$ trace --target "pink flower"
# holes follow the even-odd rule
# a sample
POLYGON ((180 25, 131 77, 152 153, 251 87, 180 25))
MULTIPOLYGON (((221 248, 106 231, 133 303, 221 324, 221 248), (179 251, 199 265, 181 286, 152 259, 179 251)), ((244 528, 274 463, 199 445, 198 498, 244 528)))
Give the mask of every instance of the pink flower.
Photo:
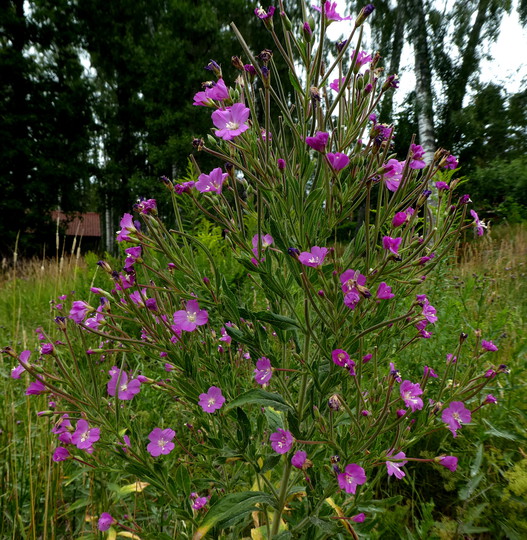
POLYGON ((398 250, 402 241, 402 237, 393 238, 388 236, 384 236, 383 239, 383 246, 385 250, 389 250, 392 253, 397 256, 399 256, 398 250))
POLYGON ((422 146, 414 144, 412 144, 410 148, 411 156, 411 160, 408 166, 412 169, 422 169, 427 166, 423 159, 424 157, 424 150, 422 146))
POLYGON ((351 20, 351 16, 343 17, 337 13, 336 9, 337 7, 337 2, 326 1, 324 5, 324 10, 322 13, 322 9, 319 5, 312 4, 312 8, 319 12, 324 14, 329 24, 330 22, 336 21, 351 20))
POLYGON ((335 364, 341 367, 344 367, 349 363, 350 359, 349 355, 345 350, 339 349, 337 349, 332 351, 332 359, 335 364))
POLYGON ((445 467, 451 471, 454 472, 456 471, 458 463, 458 458, 454 456, 443 456, 439 458, 439 464, 445 467))
POLYGON ((412 383, 408 380, 406 380, 401 383, 400 390, 401 397, 405 404, 405 406, 410 408, 412 412, 423 409, 423 401, 419 396, 423 394, 423 391, 418 383, 412 383))
POLYGON ((494 352, 498 351, 498 347, 491 341, 482 340, 481 343, 482 348, 487 351, 494 352))
POLYGON ((447 409, 443 410, 442 415, 442 421, 445 423, 452 433, 454 437, 457 437, 457 430, 461 428, 463 423, 469 423, 471 420, 471 414, 470 410, 466 408, 463 402, 459 401, 456 401, 451 403, 447 409))
POLYGON ((116 521, 109 513, 105 512, 102 512, 98 521, 98 529, 101 531, 107 531, 116 521))
POLYGON ((74 301, 70 310, 69 314, 69 318, 73 320, 75 323, 79 324, 83 322, 86 316, 89 311, 93 311, 93 308, 89 304, 84 301, 74 301))
POLYGON ((255 9, 254 12, 257 17, 262 20, 268 19, 273 17, 275 11, 275 7, 271 6, 270 6, 266 12, 265 9, 261 7, 255 9))
POLYGON ((28 360, 31 354, 31 350, 25 350, 20 353, 19 358, 20 364, 11 369, 11 378, 18 379, 20 378, 22 372, 25 371, 25 367, 21 364, 28 364, 28 360))
POLYGON ((218 167, 212 170, 208 175, 203 173, 199 176, 197 181, 194 186, 198 191, 202 192, 214 192, 220 194, 222 191, 222 187, 228 175, 227 173, 223 173, 222 169, 218 167))
POLYGON ((230 107, 229 107, 224 110, 215 110, 212 114, 212 120, 215 127, 219 129, 215 131, 215 135, 225 140, 231 140, 246 131, 249 127, 246 123, 250 114, 250 109, 246 107, 243 103, 236 103, 230 107))
POLYGON ((53 454, 52 459, 54 462, 58 462, 67 460, 70 456, 70 452, 64 447, 60 446, 55 449, 55 450, 53 454))
POLYGON ((203 411, 209 413, 213 413, 221 408, 225 402, 225 397, 223 396, 220 388, 213 386, 209 388, 208 393, 203 393, 199 395, 199 400, 198 404, 202 407, 203 411))
POLYGON ((197 493, 194 492, 190 494, 190 497, 193 502, 191 504, 192 509, 197 510, 199 510, 203 508, 208 502, 208 497, 199 497, 197 493))
POLYGON ((254 377, 256 382, 261 385, 264 385, 268 383, 272 376, 272 369, 270 359, 265 357, 257 359, 256 365, 256 369, 254 369, 254 377))
POLYGON ((340 90, 340 86, 345 82, 346 78, 344 77, 340 78, 342 79, 334 79, 329 85, 331 89, 337 92, 340 90))
MULTIPOLYGON (((353 68, 356 74, 359 71, 362 66, 372 61, 372 57, 369 55, 364 51, 359 51, 353 68)), ((353 50, 350 56, 352 61, 353 61, 354 56, 356 51, 354 50, 353 50)))
POLYGON ((221 77, 217 82, 205 87, 204 91, 196 93, 194 96, 194 106, 215 106, 213 100, 221 101, 225 100, 229 98, 229 91, 221 77))
POLYGON ((107 386, 107 391, 110 396, 115 396, 117 390, 118 399, 123 400, 132 400, 134 396, 140 392, 141 383, 138 379, 134 379, 128 382, 128 375, 123 371, 119 371, 117 374, 113 375, 107 386))
POLYGON ((383 178, 388 189, 393 192, 397 191, 401 180, 404 166, 404 162, 400 162, 395 159, 390 159, 387 163, 384 168, 383 178))
POLYGON ((452 155, 449 155, 446 159, 444 165, 443 165, 445 169, 450 169, 452 170, 457 168, 458 166, 458 161, 456 157, 452 155))
POLYGON ((76 429, 72 436, 71 440, 74 445, 78 448, 87 450, 91 448, 93 444, 99 440, 100 436, 100 428, 90 428, 88 423, 85 419, 80 419, 77 423, 76 429))
POLYGON ((344 472, 338 474, 337 478, 339 486, 342 489, 347 493, 355 494, 357 486, 365 483, 367 479, 363 468, 356 464, 350 464, 345 467, 344 472))
POLYGON ((280 428, 278 430, 270 435, 270 439, 271 445, 274 451, 280 454, 284 454, 288 452, 292 447, 294 440, 294 438, 291 432, 280 428))
POLYGON ((498 401, 492 394, 488 394, 485 399, 484 402, 484 404, 496 404, 498 401))
POLYGON ((305 137, 305 143, 309 146, 315 150, 320 152, 324 152, 329 138, 329 133, 325 132, 317 131, 314 137, 305 137))
POLYGON ((291 459, 291 463, 295 468, 302 469, 307 459, 307 453, 303 451, 297 451, 293 456, 291 459))
POLYGON ((422 313, 422 314, 426 319, 429 323, 434 324, 437 322, 438 318, 436 314, 437 310, 430 304, 428 299, 426 299, 423 304, 422 313))
POLYGON ((328 251, 328 248, 316 246, 312 247, 310 252, 301 252, 298 258, 300 262, 306 266, 315 267, 321 266, 323 263, 326 255, 328 251))
POLYGON ((166 429, 156 428, 147 436, 150 442, 147 446, 147 451, 154 457, 160 456, 161 454, 166 455, 170 453, 174 449, 175 445, 172 440, 175 436, 175 431, 171 429, 166 429))
POLYGON ((39 395, 45 392, 46 392, 46 388, 44 384, 39 380, 38 380, 31 383, 30 384, 26 390, 25 395, 39 395))
POLYGON ((353 521, 356 523, 361 523, 365 521, 365 514, 363 513, 359 513, 359 514, 352 516, 351 519, 353 521))
MULTIPOLYGON (((274 243, 274 238, 269 234, 261 235, 261 249, 262 251, 274 243)), ((258 236, 257 234, 252 237, 252 247, 253 245, 252 251, 255 257, 258 257, 258 236)), ((266 260, 263 258, 259 262, 255 259, 257 263, 266 260)))
POLYGON ((482 236, 484 234, 484 230, 485 228, 486 230, 487 226, 483 221, 479 219, 478 215, 475 211, 471 209, 470 212, 471 216, 474 218, 474 222, 475 230, 478 236, 482 236))
POLYGON ((408 462, 404 459, 406 456, 404 452, 399 452, 399 453, 390 458, 396 460, 405 460, 403 461, 396 462, 390 461, 386 461, 386 465, 388 474, 390 476, 394 475, 397 479, 401 479, 405 476, 405 472, 400 469, 408 462))
POLYGON ((125 213, 122 218, 120 222, 121 229, 117 233, 117 242, 128 241, 132 241, 132 238, 129 236, 138 232, 138 229, 135 223, 131 214, 125 213))
POLYGON ((335 171, 339 171, 343 169, 348 166, 350 161, 349 157, 345 154, 337 152, 338 153, 327 153, 326 156, 331 166, 335 171))
POLYGON ((395 297, 395 294, 392 293, 391 287, 386 284, 385 282, 381 282, 379 285, 378 290, 376 296, 379 299, 390 299, 395 297))
POLYGON ((173 318, 176 331, 183 331, 192 332, 199 326, 207 324, 208 320, 208 314, 206 310, 200 310, 199 305, 197 300, 188 300, 185 310, 180 310, 174 313, 173 318))

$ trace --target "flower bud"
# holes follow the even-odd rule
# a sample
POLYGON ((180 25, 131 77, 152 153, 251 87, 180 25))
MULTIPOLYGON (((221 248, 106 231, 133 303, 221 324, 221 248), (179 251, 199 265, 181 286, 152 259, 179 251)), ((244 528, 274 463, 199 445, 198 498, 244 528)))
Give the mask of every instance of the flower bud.
POLYGON ((368 4, 362 8, 355 22, 355 27, 357 28, 361 26, 365 21, 370 14, 374 11, 375 7, 373 4, 368 4))
POLYGON ((281 11, 280 14, 281 19, 285 29, 288 31, 291 31, 292 29, 292 24, 286 13, 283 11, 281 11))
POLYGON ((312 40, 312 35, 313 33, 309 23, 305 22, 302 27, 302 32, 304 39, 309 44, 312 40))

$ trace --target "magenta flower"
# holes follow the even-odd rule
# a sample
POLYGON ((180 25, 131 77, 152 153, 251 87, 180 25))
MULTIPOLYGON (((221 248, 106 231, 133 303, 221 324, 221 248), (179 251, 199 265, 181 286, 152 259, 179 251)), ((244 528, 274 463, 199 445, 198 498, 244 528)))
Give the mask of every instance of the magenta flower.
POLYGON ((439 181, 435 183, 435 187, 439 190, 437 191, 446 191, 450 189, 450 187, 447 183, 442 181, 439 181))
POLYGON ((470 212, 471 216, 474 218, 474 222, 475 230, 478 236, 482 236, 484 234, 484 230, 485 228, 486 230, 487 226, 483 221, 479 219, 478 215, 475 211, 471 209, 470 212))
POLYGON ((451 155, 449 155, 446 159, 444 165, 443 165, 445 169, 450 169, 452 170, 457 168, 458 166, 458 161, 455 156, 451 155))
POLYGON ((317 151, 321 152, 325 152, 325 148, 327 144, 329 137, 329 133, 325 132, 317 131, 314 137, 305 137, 305 143, 312 148, 317 151))
POLYGON ((64 447, 60 446, 55 449, 52 458, 54 462, 58 462, 67 460, 70 456, 70 452, 64 447))
POLYGON ((295 468, 302 469, 307 459, 307 453, 303 451, 297 451, 293 456, 291 459, 291 463, 295 468))
POLYGON ((345 154, 337 152, 338 153, 327 153, 326 156, 331 166, 335 171, 339 171, 343 169, 348 166, 350 161, 349 157, 345 154))
POLYGON ((107 531, 116 521, 109 513, 105 512, 103 512, 100 516, 98 522, 98 529, 101 531, 107 531))
POLYGON ((121 371, 113 376, 107 385, 107 391, 110 396, 115 396, 117 390, 117 397, 121 400, 132 400, 134 396, 140 392, 141 383, 138 379, 134 379, 128 382, 128 377, 126 373, 121 371))
MULTIPOLYGON (((362 66, 372 61, 372 57, 369 55, 364 51, 359 51, 353 68, 355 73, 359 71, 362 66)), ((356 52, 357 51, 353 50, 350 56, 352 61, 356 52)))
POLYGON ((97 442, 100 438, 100 428, 90 428, 88 423, 85 419, 80 419, 77 423, 76 429, 71 438, 72 443, 80 449, 88 450, 92 447, 93 443, 97 442))
POLYGON ((422 146, 414 144, 412 144, 410 148, 411 156, 411 160, 408 166, 412 169, 422 169, 426 167, 426 164, 423 159, 424 157, 424 150, 422 146))
POLYGON ((294 438, 291 432, 280 428, 278 430, 270 435, 270 440, 272 449, 276 452, 280 454, 284 454, 288 452, 292 447, 294 440, 294 438))
POLYGON ((337 478, 339 486, 342 489, 347 493, 355 494, 357 486, 365 483, 367 479, 363 468, 356 464, 350 464, 345 467, 344 472, 338 474, 337 478))
POLYGON ((262 20, 268 19, 273 17, 275 11, 275 7, 271 6, 270 6, 266 12, 265 9, 261 7, 255 9, 254 12, 257 17, 262 20))
POLYGON ((398 460, 403 460, 396 462, 387 460, 386 462, 387 471, 389 476, 394 476, 398 479, 402 479, 406 474, 401 469, 408 461, 403 459, 406 457, 405 452, 400 452, 394 456, 391 456, 391 459, 398 460))
POLYGON ((249 117, 250 111, 243 103, 235 103, 234 105, 223 110, 215 110, 212 114, 212 120, 215 127, 219 129, 215 130, 215 135, 225 140, 231 140, 246 131, 249 127, 246 123, 249 117))
POLYGON ((199 176, 197 181, 194 186, 198 191, 202 192, 214 192, 220 194, 222 191, 222 187, 228 175, 227 173, 223 173, 222 169, 218 167, 212 170, 208 175, 203 173, 199 176))
POLYGON ((360 513, 351 517, 351 520, 356 523, 361 523, 365 521, 365 515, 364 513, 360 513))
POLYGON ((423 302, 422 314, 426 319, 429 323, 434 324, 437 322, 438 318, 436 314, 437 310, 430 304, 428 299, 425 299, 424 304, 423 302))
POLYGON ((454 456, 443 456, 439 458, 439 464, 445 467, 451 471, 454 472, 456 471, 458 463, 458 458, 454 456))
POLYGON ((11 369, 11 378, 18 379, 20 378, 22 372, 26 370, 23 364, 28 364, 28 360, 31 354, 31 350, 25 350, 20 353, 19 358, 20 364, 11 369))
POLYGON ((345 82, 346 78, 344 77, 340 78, 342 79, 334 79, 329 85, 331 89, 337 92, 340 90, 340 86, 345 82))
POLYGON ((209 413, 213 413, 221 408, 225 402, 225 397, 223 396, 220 388, 213 386, 209 388, 207 393, 200 394, 198 404, 202 407, 203 411, 209 413))
POLYGON ((157 210, 157 204, 155 199, 143 199, 138 201, 138 203, 134 204, 134 210, 142 214, 146 215, 155 213, 157 210))
POLYGON ((188 300, 185 310, 180 310, 174 313, 173 318, 176 330, 191 332, 195 330, 199 326, 207 324, 208 320, 208 312, 199 308, 198 300, 188 300))
POLYGON ((326 255, 328 251, 328 248, 316 246, 312 247, 310 252, 302 252, 298 257, 299 261, 306 266, 315 267, 321 266, 323 263, 326 255))
POLYGON ((438 378, 438 376, 436 372, 431 368, 430 367, 425 365, 423 369, 423 376, 427 377, 438 378))
POLYGON ((219 101, 225 100, 229 98, 229 91, 221 77, 217 82, 205 87, 204 91, 196 93, 194 96, 194 106, 214 106, 214 100, 219 101))
POLYGON ((350 360, 350 357, 348 353, 344 350, 340 349, 337 349, 332 351, 332 359, 335 364, 341 367, 343 367, 347 366, 350 360))
POLYGON ((261 385, 266 385, 272 377, 272 371, 271 362, 269 358, 263 357, 258 359, 256 363, 256 367, 254 370, 254 377, 256 382, 261 385))
POLYGON ((89 311, 93 311, 93 308, 89 304, 84 301, 74 301, 70 310, 69 314, 69 318, 73 320, 75 323, 79 324, 83 322, 86 316, 89 311))
POLYGON ((471 414, 470 410, 466 408, 463 402, 457 401, 451 403, 447 409, 443 410, 442 415, 442 421, 445 423, 452 433, 454 437, 457 437, 457 430, 461 428, 463 423, 469 423, 471 420, 471 414))
POLYGON ((286 166, 286 162, 284 159, 280 158, 277 161, 277 166, 280 171, 281 171, 285 170, 286 166))
POLYGON ((125 213, 120 221, 120 225, 121 229, 117 233, 117 242, 128 241, 132 241, 132 238, 129 236, 138 232, 137 224, 134 222, 132 214, 125 213))
POLYGON ((46 392, 46 388, 44 384, 39 380, 38 380, 31 383, 30 384, 26 390, 25 395, 39 395, 45 392, 46 392))
POLYGON ((487 351, 491 352, 495 352, 498 351, 498 347, 491 341, 482 340, 481 343, 482 348, 487 351))
POLYGON ((319 12, 324 14, 329 24, 332 22, 336 21, 351 20, 351 16, 343 17, 337 13, 336 9, 337 7, 337 2, 326 1, 323 7, 324 11, 323 12, 321 7, 315 4, 312 4, 312 8, 319 12))
POLYGON ((395 159, 390 159, 384 167, 383 178, 385 182, 387 189, 393 192, 397 191, 401 180, 404 166, 404 162, 400 162, 395 159))
MULTIPOLYGON (((269 234, 261 235, 261 249, 262 251, 274 243, 274 238, 269 234)), ((252 251, 255 257, 258 257, 258 233, 252 237, 252 247, 253 245, 252 251)), ((262 258, 260 262, 266 259, 262 258)))
POLYGON ((406 407, 410 408, 412 412, 423 409, 423 401, 419 396, 423 394, 423 391, 418 383, 415 384, 408 380, 406 380, 401 383, 400 390, 401 397, 404 402, 406 407))
POLYGON ((485 399, 484 402, 484 404, 496 404, 498 401, 492 394, 488 394, 485 399))
POLYGON ((172 440, 175 436, 175 430, 169 429, 154 428, 148 436, 150 442, 147 446, 147 450, 153 457, 157 457, 161 455, 167 455, 174 449, 175 445, 172 440))
POLYGON ((130 293, 130 298, 133 302, 135 304, 142 308, 146 307, 145 306, 145 303, 147 299, 147 292, 146 288, 142 288, 139 292, 139 290, 130 293))
POLYGON ((381 282, 379 285, 378 290, 376 295, 377 299, 390 299, 395 297, 395 294, 392 293, 391 287, 386 284, 385 282, 381 282))
POLYGON ((199 510, 203 508, 208 502, 208 497, 199 497, 198 493, 192 492, 190 495, 191 500, 193 501, 191 504, 192 509, 197 510, 199 510))
POLYGON ((388 250, 392 253, 397 256, 399 256, 398 250, 402 241, 402 237, 393 238, 389 236, 384 236, 383 239, 383 246, 385 250, 388 250))

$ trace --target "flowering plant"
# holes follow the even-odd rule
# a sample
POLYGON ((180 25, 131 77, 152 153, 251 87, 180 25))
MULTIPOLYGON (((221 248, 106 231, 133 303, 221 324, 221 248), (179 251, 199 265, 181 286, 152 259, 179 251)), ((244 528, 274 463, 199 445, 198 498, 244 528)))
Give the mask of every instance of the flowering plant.
MULTIPOLYGON (((194 96, 194 105, 213 109, 210 136, 193 141, 198 154, 192 157, 196 180, 183 183, 165 182, 174 203, 176 228, 167 230, 152 199, 139 202, 134 209, 141 222, 125 213, 117 239, 127 245, 123 270, 99 263, 108 276, 108 287, 91 289, 97 299, 75 300, 56 322, 62 338, 49 347, 35 360, 32 351, 10 352, 18 361, 13 373, 28 372, 33 380, 26 393, 49 396, 48 416, 57 439, 54 461, 72 460, 99 471, 111 464, 170 505, 173 525, 181 537, 220 537, 225 530, 240 538, 250 528, 262 537, 302 538, 308 528, 316 538, 331 538, 371 520, 375 484, 405 477, 403 467, 415 460, 456 470, 458 458, 441 454, 429 459, 411 458, 412 444, 441 429, 446 437, 461 436, 481 405, 478 395, 505 367, 491 364, 495 343, 483 340, 467 351, 465 333, 458 339, 448 360, 419 368, 404 365, 407 347, 431 337, 439 315, 424 291, 426 277, 451 250, 465 224, 469 196, 456 194, 457 182, 450 170, 456 159, 442 148, 425 164, 423 148, 413 143, 404 161, 396 160, 394 128, 378 121, 374 111, 382 96, 396 87, 396 76, 381 80, 380 57, 360 50, 363 23, 374 7, 366 6, 359 14, 347 39, 328 68, 322 64, 327 25, 351 18, 339 15, 330 1, 314 7, 319 13, 317 37, 310 24, 297 36, 280 2, 281 38, 274 29, 275 8, 255 11, 269 32, 270 42, 289 67, 290 94, 275 68, 270 48, 255 56, 234 26, 247 63, 232 59, 240 74, 230 87, 214 60, 207 66, 218 78, 194 96), (236 288, 222 275, 210 250, 184 227, 179 200, 187 197, 210 220, 221 227, 236 260, 246 271, 246 281, 236 288), (350 242, 338 241, 340 228, 362 215, 350 242), (208 173, 200 171, 199 153, 217 158, 218 166, 208 173), (427 204, 431 189, 438 190, 437 205, 427 204), (198 252, 208 258, 206 268, 195 263, 198 252), (272 117, 271 104, 281 113, 272 117)), ((99 530, 127 529, 137 534, 154 533, 156 524, 143 519, 127 525, 105 509, 98 521, 99 530)), ((484 229, 475 215, 477 232, 484 229)))

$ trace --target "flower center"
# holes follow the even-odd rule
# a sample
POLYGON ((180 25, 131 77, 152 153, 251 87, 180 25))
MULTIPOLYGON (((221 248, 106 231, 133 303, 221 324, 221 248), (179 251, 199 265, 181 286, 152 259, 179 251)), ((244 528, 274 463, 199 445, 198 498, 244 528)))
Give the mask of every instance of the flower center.
POLYGON ((168 441, 164 440, 166 439, 160 438, 162 439, 159 439, 157 443, 159 447, 164 448, 164 447, 167 443, 168 441))
POLYGON ((120 392, 121 390, 123 392, 127 390, 127 384, 124 384, 120 386, 120 392))
POLYGON ((80 438, 81 440, 81 442, 85 442, 88 438, 89 436, 89 432, 87 431, 83 433, 82 433, 80 438))
POLYGON ((215 403, 215 398, 211 397, 209 397, 208 402, 208 404, 209 406, 213 406, 215 403))
POLYGON ((227 122, 225 127, 229 130, 235 130, 239 128, 239 123, 232 121, 228 122, 227 122))
POLYGON ((195 313, 187 313, 187 320, 190 322, 195 322, 197 317, 197 313, 193 312, 195 313))

